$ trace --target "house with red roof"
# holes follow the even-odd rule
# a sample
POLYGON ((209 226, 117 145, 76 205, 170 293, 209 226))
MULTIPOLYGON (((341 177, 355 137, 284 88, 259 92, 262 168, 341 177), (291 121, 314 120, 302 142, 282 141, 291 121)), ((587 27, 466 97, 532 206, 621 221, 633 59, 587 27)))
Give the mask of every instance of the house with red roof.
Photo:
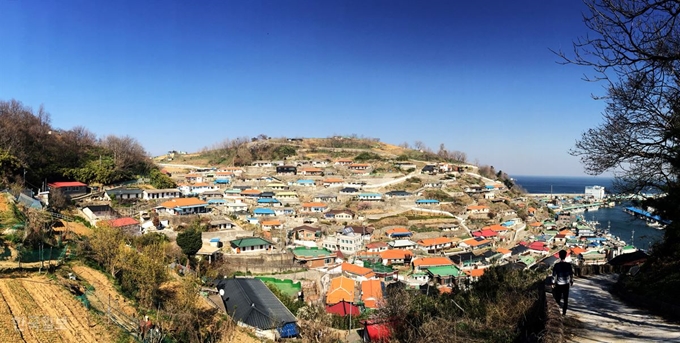
POLYGON ((64 181, 58 182, 48 183, 48 187, 49 191, 60 191, 64 195, 68 197, 72 197, 86 194, 88 190, 87 191, 88 186, 84 183, 75 181, 64 181))
POLYGON ((471 234, 475 237, 481 237, 489 239, 490 238, 494 238, 498 237, 498 233, 496 231, 489 229, 482 229, 482 230, 474 232, 471 234))
POLYGON ((392 335, 392 326, 390 322, 372 319, 359 322, 364 326, 363 335, 363 342, 390 342, 392 335))
POLYGON ((326 312, 332 314, 340 316, 346 316, 350 315, 355 317, 361 315, 361 310, 358 306, 343 300, 333 305, 326 305, 326 312))
POLYGON ((544 242, 536 241, 531 243, 526 247, 533 252, 536 252, 545 255, 547 255, 550 250, 545 244, 544 242))
POLYGON ((141 227, 140 223, 136 219, 129 217, 124 217, 115 219, 103 221, 104 225, 107 225, 113 228, 120 229, 120 230, 135 234, 139 234, 141 231, 141 227))

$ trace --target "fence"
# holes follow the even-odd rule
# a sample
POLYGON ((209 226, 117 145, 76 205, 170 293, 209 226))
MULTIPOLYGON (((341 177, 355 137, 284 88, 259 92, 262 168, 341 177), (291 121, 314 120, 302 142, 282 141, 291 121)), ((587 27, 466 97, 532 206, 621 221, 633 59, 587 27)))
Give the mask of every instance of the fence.
POLYGON ((22 263, 28 263, 44 261, 53 260, 59 260, 64 258, 66 254, 67 248, 65 247, 58 248, 54 247, 44 247, 46 248, 35 250, 23 250, 19 252, 19 258, 22 263))

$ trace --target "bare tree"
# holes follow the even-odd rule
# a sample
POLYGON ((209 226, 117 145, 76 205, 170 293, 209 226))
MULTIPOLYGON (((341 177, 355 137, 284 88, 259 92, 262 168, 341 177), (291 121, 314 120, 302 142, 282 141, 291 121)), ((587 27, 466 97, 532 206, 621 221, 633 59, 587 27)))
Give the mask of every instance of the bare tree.
POLYGON ((427 148, 424 142, 418 140, 414 142, 414 146, 416 150, 425 150, 427 148))
POLYGON ((114 135, 110 135, 101 140, 101 145, 111 151, 116 168, 120 170, 135 169, 148 161, 148 155, 142 146, 135 138, 128 136, 119 137, 114 135))
MULTIPOLYGON (((585 132, 571 151, 572 155, 579 156, 587 172, 594 175, 609 171, 614 172, 617 177, 617 186, 624 192, 636 192, 651 188, 667 194, 665 198, 657 199, 649 203, 656 207, 660 214, 676 223, 680 220, 680 184, 678 179, 680 168, 680 87, 680 25, 678 21, 680 12, 680 2, 663 0, 630 1, 618 0, 586 0, 588 10, 584 15, 584 23, 590 31, 589 35, 573 42, 573 53, 557 52, 564 62, 589 67, 593 72, 586 80, 605 82, 606 94, 598 98, 606 101, 602 124, 585 132)), ((666 241, 680 239, 676 225, 665 230, 666 241)))

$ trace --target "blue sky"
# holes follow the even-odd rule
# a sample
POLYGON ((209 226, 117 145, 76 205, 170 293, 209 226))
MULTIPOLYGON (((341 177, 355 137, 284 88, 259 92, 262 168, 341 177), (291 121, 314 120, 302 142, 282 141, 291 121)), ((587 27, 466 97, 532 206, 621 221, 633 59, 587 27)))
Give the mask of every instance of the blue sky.
POLYGON ((470 161, 492 165, 513 175, 583 175, 579 161, 566 153, 583 131, 598 124, 605 104, 591 99, 591 94, 603 94, 602 86, 580 80, 587 69, 559 64, 550 49, 570 49, 572 40, 587 33, 580 17, 584 7, 579 1, 283 1, 0 1, 0 42, 0 100, 16 99, 35 108, 42 104, 52 116, 53 126, 67 129, 81 124, 99 135, 113 134, 134 136, 154 155, 170 150, 196 151, 229 138, 265 134, 276 137, 325 137, 336 134, 357 134, 396 144, 420 140, 436 150, 442 142, 450 150, 466 151, 470 161))

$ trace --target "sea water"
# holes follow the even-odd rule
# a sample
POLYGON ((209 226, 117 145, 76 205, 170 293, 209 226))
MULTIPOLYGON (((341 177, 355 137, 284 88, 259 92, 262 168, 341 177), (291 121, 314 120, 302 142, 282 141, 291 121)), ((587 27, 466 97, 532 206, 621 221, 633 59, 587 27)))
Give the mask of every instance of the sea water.
MULTIPOLYGON (((617 236, 628 244, 632 244, 638 248, 645 250, 649 249, 654 242, 663 238, 663 230, 647 226, 645 221, 634 217, 624 212, 623 208, 631 204, 618 204, 612 208, 601 208, 597 210, 583 213, 584 218, 589 221, 598 221, 600 228, 605 229, 609 228, 611 234, 617 236)), ((516 176, 514 181, 529 193, 551 193, 560 194, 584 194, 586 186, 604 186, 606 190, 611 190, 613 179, 604 177, 562 177, 540 176, 516 176)))

